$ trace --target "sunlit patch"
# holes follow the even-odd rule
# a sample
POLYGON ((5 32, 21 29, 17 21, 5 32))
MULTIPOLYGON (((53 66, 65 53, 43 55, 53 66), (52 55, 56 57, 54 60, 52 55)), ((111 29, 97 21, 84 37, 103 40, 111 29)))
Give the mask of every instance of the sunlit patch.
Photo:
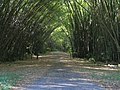
POLYGON ((74 65, 65 65, 65 67, 72 67, 74 65))
POLYGON ((75 84, 63 83, 58 83, 54 84, 47 84, 43 85, 45 84, 41 85, 30 85, 26 87, 33 87, 46 88, 56 88, 69 87, 75 87, 79 86, 75 84))
POLYGON ((64 59, 64 57, 59 58, 62 59, 64 59))
POLYGON ((68 86, 77 87, 79 85, 67 83, 57 83, 60 85, 64 86, 68 86))
POLYGON ((47 67, 51 67, 53 65, 47 64, 47 67))
POLYGON ((45 84, 47 85, 30 85, 27 87, 33 87, 46 88, 61 88, 65 86, 57 85, 49 85, 45 84))
POLYGON ((35 64, 33 65, 27 65, 17 66, 20 67, 36 67, 41 65, 35 64))
POLYGON ((65 62, 69 63, 67 62, 74 62, 71 60, 61 60, 59 61, 64 63, 65 62))
POLYGON ((64 71, 66 69, 57 69, 57 71, 64 71))
POLYGON ((88 69, 101 70, 109 70, 114 71, 118 71, 118 69, 111 68, 103 67, 98 67, 100 68, 94 67, 81 67, 84 68, 88 69))
POLYGON ((10 90, 26 90, 26 88, 18 87, 11 87, 10 90))
MULTIPOLYGON (((80 78, 73 78, 69 79, 71 81, 75 81, 79 80, 84 81, 94 81, 90 79, 80 78)), ((83 82, 80 84, 89 84, 91 83, 83 83, 83 82)), ((92 86, 93 84, 91 82, 92 86)))
POLYGON ((75 71, 75 70, 71 72, 75 73, 84 74, 89 74, 91 72, 85 72, 75 71))

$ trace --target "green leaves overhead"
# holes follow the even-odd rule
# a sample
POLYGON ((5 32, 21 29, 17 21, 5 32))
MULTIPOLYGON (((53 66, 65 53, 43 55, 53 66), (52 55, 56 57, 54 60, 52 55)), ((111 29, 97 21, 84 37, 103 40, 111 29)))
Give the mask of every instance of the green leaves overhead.
POLYGON ((118 54, 120 51, 120 32, 119 28, 120 26, 119 21, 120 21, 119 17, 120 1, 118 0, 66 0, 65 3, 70 14, 69 15, 70 27, 72 28, 71 33, 72 44, 73 50, 73 54, 76 54, 77 57, 85 57, 89 58, 90 57, 94 57, 100 60, 105 59, 115 60, 115 61, 119 62, 119 54, 118 54))
MULTIPOLYGON (((4 0, 0 2, 0 40, 0 54, 1 60, 7 60, 12 58, 14 59, 19 58, 23 58, 26 52, 25 48, 29 45, 33 46, 37 47, 36 46, 38 43, 43 44, 53 31, 56 28, 61 24, 56 23, 59 17, 56 16, 57 8, 61 7, 60 6, 60 3, 56 0, 18 0, 4 0)), ((43 48, 38 46, 37 46, 39 48, 43 48)))
POLYGON ((25 57, 26 51, 26 47, 30 46, 32 50, 33 53, 37 53, 42 52, 42 49, 48 38, 52 35, 51 33, 55 30, 59 29, 59 28, 63 30, 66 35, 62 34, 56 35, 56 37, 59 37, 59 35, 69 38, 72 49, 73 55, 74 53, 79 57, 97 57, 98 59, 102 59, 100 58, 99 58, 101 54, 105 56, 103 57, 105 58, 109 57, 109 59, 112 58, 114 52, 120 52, 120 29, 119 31, 120 25, 120 1, 118 0, 1 0, 0 3, 0 54, 1 60, 16 59, 22 58, 25 57))

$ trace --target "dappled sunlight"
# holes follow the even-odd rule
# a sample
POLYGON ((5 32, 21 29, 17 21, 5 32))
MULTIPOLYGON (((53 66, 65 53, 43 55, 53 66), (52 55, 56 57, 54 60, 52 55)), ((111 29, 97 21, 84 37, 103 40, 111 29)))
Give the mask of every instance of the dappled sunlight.
MULTIPOLYGON (((49 57, 50 58, 54 56, 55 55, 40 55, 37 57, 42 58, 48 58, 49 57)), ((33 55, 33 59, 34 58, 38 56, 33 55)))
POLYGON ((81 74, 85 74, 83 75, 90 73, 86 71, 81 72, 81 71, 74 69, 73 68, 72 72, 81 74))
POLYGON ((57 69, 57 71, 65 71, 65 69, 57 69))
POLYGON ((9 90, 26 90, 26 88, 20 87, 13 87, 15 86, 11 87, 11 89, 9 90))
POLYGON ((120 69, 116 69, 107 67, 98 67, 100 68, 96 67, 91 67, 83 66, 82 68, 90 69, 99 70, 107 70, 114 71, 118 71, 120 69))
MULTIPOLYGON (((51 56, 52 58, 54 57, 54 59, 51 61, 50 62, 54 61, 56 63, 50 63, 48 62, 51 67, 53 69, 49 69, 49 70, 46 75, 40 78, 37 79, 39 80, 35 80, 31 85, 28 85, 26 86, 28 90, 29 90, 29 88, 49 89, 54 90, 63 89, 70 90, 67 88, 71 88, 71 90, 73 90, 73 87, 75 90, 75 88, 79 89, 77 88, 88 88, 92 87, 97 88, 102 88, 96 85, 97 84, 91 83, 94 81, 89 79, 83 78, 82 78, 85 74, 86 73, 81 73, 74 71, 76 66, 75 64, 77 63, 78 64, 83 63, 81 64, 85 63, 84 61, 80 61, 72 59, 63 59, 66 58, 66 57, 58 55, 57 61, 56 58, 56 54, 55 57, 53 56, 55 55, 51 56), (60 59, 59 57, 60 56, 60 59)), ((46 59, 43 59, 44 63, 45 62, 48 63, 45 61, 44 60, 46 59)), ((48 61, 52 59, 50 57, 49 60, 48 61)), ((100 89, 103 90, 105 89, 100 89)), ((42 63, 42 59, 41 61, 42 63)))
POLYGON ((74 62, 70 59, 62 59, 59 61, 64 63, 67 62, 74 62))
POLYGON ((65 67, 73 67, 73 65, 65 65, 65 67))
MULTIPOLYGON (((31 60, 21 61, 17 61, 9 66, 5 68, 5 71, 9 71, 10 73, 12 70, 13 75, 15 74, 20 75, 20 79, 16 82, 16 86, 18 86, 12 90, 20 90, 21 90, 20 87, 23 87, 23 89, 28 90, 30 89, 28 88, 33 88, 46 89, 55 90, 60 89, 73 90, 73 88, 76 88, 78 90, 80 89, 78 88, 83 88, 82 90, 84 90, 84 88, 91 88, 101 88, 101 90, 104 90, 100 79, 94 79, 90 77, 95 76, 99 76, 98 78, 109 75, 104 72, 109 71, 113 68, 110 68, 110 70, 108 70, 108 67, 94 65, 94 64, 86 60, 82 59, 70 59, 63 55, 58 55, 58 57, 57 59, 57 55, 49 55, 48 53, 48 56, 43 55, 44 58, 43 59, 41 55, 38 60, 35 59, 31 60)), ((114 72, 115 70, 115 69, 113 70, 114 72)), ((6 77, 8 77, 7 75, 6 77)), ((10 79, 12 79, 11 77, 10 79)))
POLYGON ((51 67, 51 65, 47 64, 48 65, 43 65, 35 64, 33 65, 26 65, 16 66, 19 67, 23 67, 21 68, 26 67, 44 67, 42 66, 46 67, 44 66, 51 67))
MULTIPOLYGON (((52 52, 46 55, 39 55, 38 57, 40 60, 43 59, 48 59, 49 57, 49 61, 51 59, 56 59, 54 58, 59 59, 65 59, 63 60, 70 58, 70 55, 64 52, 52 52)), ((33 55, 33 58, 35 58, 38 56, 33 55)))
POLYGON ((6 88, 10 88, 13 90, 25 89, 27 90, 31 89, 44 90, 42 89, 51 90, 90 90, 88 89, 102 90, 106 89, 105 87, 116 89, 120 90, 120 0, 1 0, 0 3, 0 90, 8 90, 6 88), (22 86, 24 88, 18 88, 22 86))
MULTIPOLYGON (((71 78, 71 79, 69 79, 71 81, 83 80, 83 81, 94 81, 90 79, 85 79, 85 78, 71 78)), ((81 84, 90 84, 90 83, 81 83, 81 84)), ((92 83, 91 84, 92 84, 92 83)))
POLYGON ((48 84, 49 85, 46 84, 44 85, 31 85, 29 86, 28 84, 28 87, 32 87, 45 88, 60 88, 65 86, 57 85, 52 84, 54 85, 50 84, 52 85, 48 84))
POLYGON ((60 60, 60 62, 65 63, 65 66, 68 67, 74 67, 78 68, 76 67, 88 69, 99 70, 106 70, 115 71, 119 71, 120 69, 118 68, 112 68, 104 65, 96 64, 93 63, 87 60, 82 59, 84 60, 80 59, 75 59, 69 60, 70 59, 66 60, 60 60))

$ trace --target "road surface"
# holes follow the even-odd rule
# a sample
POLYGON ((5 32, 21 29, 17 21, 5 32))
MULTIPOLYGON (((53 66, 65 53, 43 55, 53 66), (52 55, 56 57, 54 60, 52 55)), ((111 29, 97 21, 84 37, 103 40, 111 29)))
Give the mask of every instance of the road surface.
POLYGON ((73 68, 70 66, 65 64, 64 62, 70 61, 69 60, 69 55, 61 53, 62 54, 58 53, 51 53, 51 54, 45 57, 39 57, 43 59, 47 57, 47 60, 52 62, 54 62, 48 65, 50 67, 45 74, 41 77, 39 77, 36 79, 31 83, 24 85, 25 90, 105 90, 101 85, 97 84, 94 82, 89 81, 86 79, 82 77, 84 76, 79 73, 75 72, 73 72, 73 68))

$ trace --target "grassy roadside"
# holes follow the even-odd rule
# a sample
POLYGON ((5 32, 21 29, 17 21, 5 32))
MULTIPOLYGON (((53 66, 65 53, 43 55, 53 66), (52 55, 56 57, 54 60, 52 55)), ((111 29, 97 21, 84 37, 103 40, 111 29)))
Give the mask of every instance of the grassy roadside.
MULTIPOLYGON (((16 89, 11 89, 13 88, 22 88, 25 84, 30 83, 37 78, 42 76, 46 73, 50 66, 49 64, 52 64, 49 62, 47 63, 43 61, 34 59, 33 60, 17 61, 13 63, 4 63, 0 64, 0 90, 18 90, 16 89)), ((19 89, 21 90, 23 89, 19 89)))
POLYGON ((11 87, 15 85, 16 85, 17 81, 21 80, 22 79, 20 75, 14 72, 10 71, 4 69, 4 71, 0 71, 0 90, 11 90, 11 87))
POLYGON ((73 68, 73 72, 75 72, 80 73, 83 77, 84 78, 89 79, 87 80, 93 81, 100 84, 106 88, 108 90, 120 90, 120 68, 112 68, 105 66, 103 65, 105 64, 95 64, 91 62, 87 61, 79 60, 73 60, 75 61, 71 64, 73 68))
POLYGON ((119 88, 120 90, 120 85, 119 87, 120 83, 120 70, 116 71, 106 70, 100 70, 90 69, 82 68, 78 71, 81 72, 85 72, 88 74, 84 77, 90 79, 96 82, 101 84, 102 85, 107 88, 115 88, 113 90, 116 88, 117 90, 119 88))

